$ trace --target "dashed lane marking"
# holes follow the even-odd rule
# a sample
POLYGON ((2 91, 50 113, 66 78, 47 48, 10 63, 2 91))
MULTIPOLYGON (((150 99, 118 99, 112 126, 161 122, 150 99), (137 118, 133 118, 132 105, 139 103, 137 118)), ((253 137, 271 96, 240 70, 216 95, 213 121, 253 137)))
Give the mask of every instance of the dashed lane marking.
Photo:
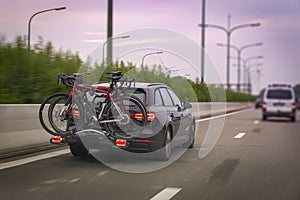
POLYGON ((246 135, 246 133, 239 133, 233 138, 238 139, 240 139, 246 135))
POLYGON ((170 199, 178 193, 181 189, 182 188, 168 187, 164 189, 156 195, 149 200, 168 200, 170 199))
POLYGON ((255 124, 259 124, 261 122, 259 120, 255 120, 254 123, 255 124))

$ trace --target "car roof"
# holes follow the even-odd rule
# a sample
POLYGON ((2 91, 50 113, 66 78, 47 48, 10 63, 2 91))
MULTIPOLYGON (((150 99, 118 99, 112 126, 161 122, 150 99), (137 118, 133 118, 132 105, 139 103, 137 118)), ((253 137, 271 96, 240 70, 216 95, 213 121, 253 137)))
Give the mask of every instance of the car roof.
POLYGON ((140 82, 136 82, 136 83, 131 86, 131 87, 136 88, 141 88, 145 89, 151 87, 159 86, 168 87, 164 84, 160 83, 148 83, 140 82))
POLYGON ((292 86, 288 84, 270 84, 269 86, 268 84, 268 89, 283 89, 292 88, 292 86))
MULTIPOLYGON (((169 87, 167 85, 160 83, 151 83, 139 82, 135 82, 133 85, 133 82, 129 88, 139 88, 146 89, 150 87, 157 86, 169 87)), ((98 83, 93 85, 97 86, 108 87, 109 85, 109 83, 98 83)))

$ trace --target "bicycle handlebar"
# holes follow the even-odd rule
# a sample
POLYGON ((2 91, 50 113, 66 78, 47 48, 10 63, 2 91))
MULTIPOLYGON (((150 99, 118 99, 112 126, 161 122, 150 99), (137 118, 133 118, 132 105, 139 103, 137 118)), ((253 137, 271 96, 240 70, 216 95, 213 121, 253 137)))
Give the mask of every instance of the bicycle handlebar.
POLYGON ((69 76, 63 73, 58 73, 57 78, 57 83, 59 84, 61 82, 65 85, 69 87, 73 87, 75 82, 75 81, 79 83, 83 83, 83 77, 91 73, 89 72, 85 72, 83 73, 74 73, 73 75, 69 76))
POLYGON ((118 71, 116 72, 107 72, 105 73, 112 76, 108 77, 105 77, 111 79, 111 84, 113 85, 117 85, 117 81, 118 82, 121 84, 117 87, 122 88, 125 83, 126 83, 126 87, 131 87, 131 85, 133 82, 135 87, 135 78, 134 78, 130 80, 127 79, 129 78, 122 73, 123 72, 118 71))

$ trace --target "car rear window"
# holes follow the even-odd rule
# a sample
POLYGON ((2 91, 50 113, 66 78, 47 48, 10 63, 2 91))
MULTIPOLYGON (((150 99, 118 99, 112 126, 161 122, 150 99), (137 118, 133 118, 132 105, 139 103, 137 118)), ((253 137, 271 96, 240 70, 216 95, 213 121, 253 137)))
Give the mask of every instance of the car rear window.
POLYGON ((133 95, 137 97, 142 103, 146 104, 146 93, 143 89, 139 88, 131 88, 129 89, 128 89, 124 92, 127 94, 133 95))
POLYGON ((292 99, 292 94, 291 90, 277 89, 275 90, 268 90, 267 97, 269 99, 292 99))

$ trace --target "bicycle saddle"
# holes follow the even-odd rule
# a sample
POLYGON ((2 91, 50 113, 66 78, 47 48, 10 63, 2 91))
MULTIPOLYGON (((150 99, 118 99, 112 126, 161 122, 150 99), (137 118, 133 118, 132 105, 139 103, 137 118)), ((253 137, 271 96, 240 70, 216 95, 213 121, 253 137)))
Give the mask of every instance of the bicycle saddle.
POLYGON ((119 76, 117 77, 121 76, 119 77, 123 76, 122 72, 118 71, 116 72, 106 72, 106 74, 111 75, 114 77, 115 76, 119 76))

